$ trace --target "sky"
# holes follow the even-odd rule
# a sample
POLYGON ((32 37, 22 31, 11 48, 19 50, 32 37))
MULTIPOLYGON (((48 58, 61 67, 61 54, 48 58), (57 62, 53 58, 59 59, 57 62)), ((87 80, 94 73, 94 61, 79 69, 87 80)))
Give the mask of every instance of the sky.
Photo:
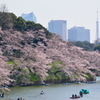
MULTIPOLYGON (((51 20, 66 20, 67 22, 67 28, 69 29, 74 26, 82 26, 88 29, 90 29, 91 33, 91 41, 93 42, 95 40, 96 30, 96 22, 97 14, 96 16, 97 9, 98 9, 100 13, 100 0, 0 0, 0 4, 6 4, 7 7, 9 11, 13 12, 18 16, 19 16, 23 13, 35 12, 34 13, 37 18, 37 21, 41 24, 46 27, 48 26, 48 22, 51 20)), ((100 17, 99 18, 100 20, 100 17)))

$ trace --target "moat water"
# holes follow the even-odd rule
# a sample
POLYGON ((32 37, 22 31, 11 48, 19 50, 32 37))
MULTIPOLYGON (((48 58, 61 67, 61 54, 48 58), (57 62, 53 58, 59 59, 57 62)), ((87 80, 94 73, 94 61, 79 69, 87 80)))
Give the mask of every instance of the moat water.
POLYGON ((97 82, 95 83, 88 83, 72 84, 58 84, 54 85, 42 86, 37 86, 21 87, 15 87, 11 88, 11 91, 4 96, 6 97, 2 99, 1 97, 0 100, 17 100, 18 97, 23 97, 24 99, 25 100, 71 100, 70 98, 72 94, 76 94, 78 95, 80 90, 83 89, 88 89, 90 93, 86 95, 83 96, 83 98, 79 98, 78 100, 100 100, 100 76, 98 79, 97 77, 97 82), (42 91, 44 91, 44 94, 42 95, 40 95, 41 90, 42 91))

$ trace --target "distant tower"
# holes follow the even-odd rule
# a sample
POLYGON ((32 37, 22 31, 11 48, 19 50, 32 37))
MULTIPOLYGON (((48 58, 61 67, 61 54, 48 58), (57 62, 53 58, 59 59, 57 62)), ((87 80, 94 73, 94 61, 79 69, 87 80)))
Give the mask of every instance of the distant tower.
POLYGON ((98 13, 98 9, 97 11, 97 15, 96 28, 96 39, 98 42, 99 38, 99 26, 98 13))

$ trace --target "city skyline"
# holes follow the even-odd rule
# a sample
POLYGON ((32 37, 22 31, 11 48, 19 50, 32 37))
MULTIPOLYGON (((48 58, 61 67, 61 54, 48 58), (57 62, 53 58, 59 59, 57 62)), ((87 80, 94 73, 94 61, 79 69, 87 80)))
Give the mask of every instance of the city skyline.
POLYGON ((54 20, 54 19, 58 20, 60 19, 67 20, 68 24, 68 29, 69 29, 74 26, 82 26, 87 28, 91 30, 91 39, 93 42, 96 38, 96 21, 97 17, 96 12, 98 7, 98 11, 100 8, 100 0, 73 0, 75 1, 71 0, 58 0, 60 1, 56 0, 27 0, 29 1, 22 0, 18 1, 20 0, 13 1, 15 0, 1 0, 0 3, 2 4, 6 4, 9 10, 9 11, 13 12, 18 16, 19 16, 23 13, 31 12, 33 11, 37 18, 37 21, 46 27, 47 27, 47 25, 50 20, 54 20))

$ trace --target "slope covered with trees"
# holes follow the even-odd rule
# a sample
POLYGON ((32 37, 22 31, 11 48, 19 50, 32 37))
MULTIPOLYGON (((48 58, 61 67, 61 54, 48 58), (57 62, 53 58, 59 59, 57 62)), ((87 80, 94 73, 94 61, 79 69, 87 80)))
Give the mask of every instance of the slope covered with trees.
POLYGON ((12 23, 12 27, 4 27, 3 29, 3 25, 0 20, 0 24, 1 28, 0 33, 0 80, 0 85, 3 86, 10 84, 11 85, 28 85, 46 83, 53 83, 68 82, 72 82, 83 81, 83 82, 96 80, 95 79, 96 75, 99 75, 100 69, 100 53, 91 51, 93 52, 86 51, 81 48, 75 46, 71 43, 66 42, 62 41, 59 37, 54 34, 48 32, 42 25, 32 22, 26 21, 20 17, 16 17, 13 13, 8 13, 11 17, 12 23))

